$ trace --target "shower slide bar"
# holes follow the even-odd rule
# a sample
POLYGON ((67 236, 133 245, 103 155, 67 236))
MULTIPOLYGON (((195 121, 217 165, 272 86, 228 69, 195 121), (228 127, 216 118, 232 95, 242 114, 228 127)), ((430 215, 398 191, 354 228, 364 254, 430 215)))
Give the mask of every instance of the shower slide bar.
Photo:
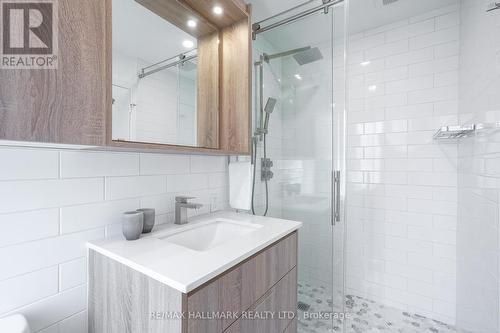
POLYGON ((477 123, 479 124, 474 124, 462 126, 445 126, 440 128, 433 136, 435 140, 453 139, 457 139, 461 138, 470 137, 489 130, 496 130, 500 129, 500 123, 477 123))
POLYGON ((186 56, 186 53, 187 54, 196 50, 197 49, 194 49, 187 52, 182 53, 172 57, 156 63, 145 67, 140 70, 140 74, 138 74, 139 79, 141 79, 153 74, 186 62, 197 58, 197 54, 190 56, 186 56), (172 63, 147 71, 146 72, 147 69, 155 67, 163 63, 165 63, 172 60, 177 58, 178 60, 172 63))
POLYGON ((273 29, 278 27, 292 22, 315 13, 319 11, 323 11, 326 13, 328 13, 329 8, 344 2, 344 0, 323 0, 323 4, 304 11, 279 21, 271 24, 267 26, 263 26, 262 23, 290 12, 314 1, 308 1, 305 3, 287 10, 255 23, 252 26, 252 36, 255 41, 257 34, 259 34, 273 29))

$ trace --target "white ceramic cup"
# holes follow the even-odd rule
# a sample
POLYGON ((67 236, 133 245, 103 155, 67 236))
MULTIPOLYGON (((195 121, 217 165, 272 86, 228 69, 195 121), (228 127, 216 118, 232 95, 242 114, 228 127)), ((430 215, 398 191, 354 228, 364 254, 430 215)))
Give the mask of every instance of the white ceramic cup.
POLYGON ((127 240, 135 240, 139 239, 143 229, 144 219, 144 214, 139 211, 131 211, 123 213, 122 218, 122 230, 123 234, 127 240))

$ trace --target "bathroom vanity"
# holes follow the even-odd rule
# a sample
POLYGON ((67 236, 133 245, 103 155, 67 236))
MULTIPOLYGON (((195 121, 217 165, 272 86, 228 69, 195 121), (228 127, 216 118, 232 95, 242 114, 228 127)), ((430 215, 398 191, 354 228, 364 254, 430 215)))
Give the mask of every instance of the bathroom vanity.
POLYGON ((297 301, 297 247, 299 222, 224 212, 197 217, 185 225, 170 225, 136 241, 126 241, 121 238, 108 239, 88 243, 89 253, 89 332, 136 332, 205 333, 227 332, 270 333, 296 332, 295 312, 297 301))

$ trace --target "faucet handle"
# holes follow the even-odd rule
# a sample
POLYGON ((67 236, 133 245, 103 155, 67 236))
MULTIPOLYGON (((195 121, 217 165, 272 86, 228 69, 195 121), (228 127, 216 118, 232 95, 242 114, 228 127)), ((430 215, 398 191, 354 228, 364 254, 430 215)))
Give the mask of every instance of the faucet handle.
POLYGON ((183 196, 176 196, 175 199, 176 202, 179 203, 189 203, 187 202, 191 199, 195 199, 197 197, 183 196))

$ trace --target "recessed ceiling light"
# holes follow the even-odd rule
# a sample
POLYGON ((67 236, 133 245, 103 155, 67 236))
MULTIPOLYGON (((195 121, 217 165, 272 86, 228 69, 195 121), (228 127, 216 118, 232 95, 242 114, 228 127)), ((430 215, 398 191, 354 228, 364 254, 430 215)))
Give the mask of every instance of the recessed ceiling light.
POLYGON ((367 66, 371 64, 371 61, 365 61, 360 64, 363 66, 367 66))
POLYGON ((214 6, 213 9, 213 13, 217 15, 221 15, 223 12, 223 8, 219 6, 214 6))
POLYGON ((194 42, 190 40, 186 40, 182 42, 183 47, 188 48, 193 48, 194 46, 194 42))
POLYGON ((297 80, 302 80, 302 76, 300 74, 296 74, 294 75, 297 80))
POLYGON ((194 20, 191 19, 187 21, 187 23, 188 27, 195 28, 197 26, 197 22, 194 20))

